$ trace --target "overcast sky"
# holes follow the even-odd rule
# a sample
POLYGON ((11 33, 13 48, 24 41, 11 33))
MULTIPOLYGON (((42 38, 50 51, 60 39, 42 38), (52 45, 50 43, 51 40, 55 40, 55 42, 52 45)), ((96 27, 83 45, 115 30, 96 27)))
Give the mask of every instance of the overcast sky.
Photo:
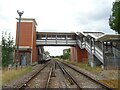
MULTIPOLYGON (((21 10, 25 12, 24 13, 22 16, 24 18, 35 18, 38 24, 37 29, 37 31, 54 32, 72 32, 91 31, 100 31, 106 33, 116 33, 110 29, 108 22, 109 17, 111 13, 112 5, 115 0, 0 0, 0 30, 3 31, 11 32, 12 35, 15 39, 16 29, 16 18, 18 17, 17 10, 21 10)), ((62 47, 58 49, 58 47, 54 48, 55 50, 54 52, 52 46, 50 51, 50 53, 54 53, 58 50, 60 55, 62 53, 61 48, 65 48, 63 47, 62 47)), ((49 50, 50 47, 47 47, 46 50, 49 50)), ((0 35, 1 37, 1 33, 0 31, 0 35)))

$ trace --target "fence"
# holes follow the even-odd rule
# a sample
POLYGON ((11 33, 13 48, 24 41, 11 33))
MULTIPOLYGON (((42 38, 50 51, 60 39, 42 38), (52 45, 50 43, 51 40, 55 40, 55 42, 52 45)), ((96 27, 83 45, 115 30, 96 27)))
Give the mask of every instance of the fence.
POLYGON ((119 58, 111 57, 113 58, 105 56, 105 69, 120 69, 120 58, 119 58))

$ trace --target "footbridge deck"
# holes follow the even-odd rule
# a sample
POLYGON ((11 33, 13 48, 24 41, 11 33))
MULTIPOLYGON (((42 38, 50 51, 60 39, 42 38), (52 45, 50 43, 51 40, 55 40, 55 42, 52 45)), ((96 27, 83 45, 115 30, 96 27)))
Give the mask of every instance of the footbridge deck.
POLYGON ((36 44, 40 46, 72 46, 77 44, 76 41, 76 34, 74 33, 69 33, 55 32, 37 32, 37 35, 36 44))

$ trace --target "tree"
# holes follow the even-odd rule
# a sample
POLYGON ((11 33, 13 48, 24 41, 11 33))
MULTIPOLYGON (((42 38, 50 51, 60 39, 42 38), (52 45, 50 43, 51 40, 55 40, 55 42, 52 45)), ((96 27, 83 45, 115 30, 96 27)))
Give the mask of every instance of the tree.
POLYGON ((64 51, 62 58, 65 59, 69 59, 70 55, 70 49, 65 49, 65 53, 64 51))
POLYGON ((7 64, 12 64, 13 60, 13 53, 14 49, 15 45, 14 47, 14 42, 13 37, 12 39, 10 32, 8 35, 8 39, 7 37, 7 33, 6 32, 2 32, 2 66, 6 67, 7 66, 9 65, 7 64))
POLYGON ((120 34, 120 1, 116 2, 114 2, 113 5, 112 11, 112 15, 110 15, 109 22, 110 28, 119 33, 117 34, 120 34))

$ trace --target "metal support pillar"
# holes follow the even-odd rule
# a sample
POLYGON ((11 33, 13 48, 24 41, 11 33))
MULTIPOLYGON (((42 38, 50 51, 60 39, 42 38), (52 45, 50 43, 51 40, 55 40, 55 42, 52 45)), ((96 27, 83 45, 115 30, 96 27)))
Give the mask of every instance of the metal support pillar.
POLYGON ((19 56, 19 50, 20 38, 20 27, 21 21, 21 17, 24 12, 22 12, 24 11, 20 12, 17 10, 18 15, 19 13, 19 17, 18 30, 18 34, 17 32, 18 35, 17 40, 18 38, 17 42, 18 41, 17 45, 16 56, 16 70, 18 66, 19 56))

